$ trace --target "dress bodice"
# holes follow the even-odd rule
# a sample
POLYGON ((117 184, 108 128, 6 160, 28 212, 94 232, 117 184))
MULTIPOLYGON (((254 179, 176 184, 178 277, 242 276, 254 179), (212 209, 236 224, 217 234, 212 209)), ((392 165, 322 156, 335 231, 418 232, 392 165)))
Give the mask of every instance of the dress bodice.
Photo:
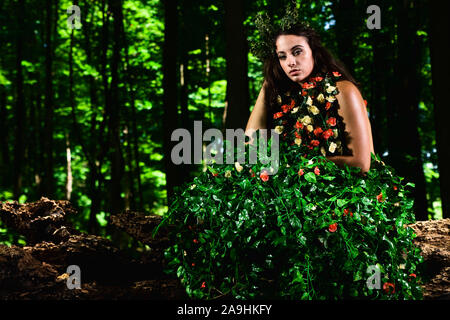
POLYGON ((347 146, 348 135, 345 131, 345 124, 342 117, 338 114, 339 105, 336 96, 339 92, 336 86, 336 82, 339 78, 340 74, 336 72, 322 77, 319 76, 310 78, 302 85, 301 91, 295 91, 291 90, 281 94, 277 98, 278 106, 272 114, 275 132, 281 135, 280 140, 291 146, 295 146, 299 147, 301 152, 311 155, 320 154, 324 156, 343 155, 349 155, 351 153, 347 146))

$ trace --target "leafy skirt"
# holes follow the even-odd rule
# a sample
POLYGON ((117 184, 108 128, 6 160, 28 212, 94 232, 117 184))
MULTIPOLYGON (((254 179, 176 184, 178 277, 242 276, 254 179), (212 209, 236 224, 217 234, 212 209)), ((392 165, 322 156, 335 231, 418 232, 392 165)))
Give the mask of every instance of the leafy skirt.
MULTIPOLYGON (((414 233, 406 224, 414 222, 413 199, 409 196, 414 185, 406 182, 376 156, 372 155, 371 169, 363 176, 358 168, 341 168, 318 153, 302 153, 298 147, 281 143, 278 172, 272 176, 261 170, 264 165, 260 163, 210 164, 206 171, 176 190, 176 196, 160 226, 171 225, 171 246, 164 252, 169 271, 176 274, 192 298, 279 299, 416 299, 422 298, 417 268, 423 259, 413 243, 414 233)), ((245 151, 247 156, 250 148, 247 144, 245 151)))

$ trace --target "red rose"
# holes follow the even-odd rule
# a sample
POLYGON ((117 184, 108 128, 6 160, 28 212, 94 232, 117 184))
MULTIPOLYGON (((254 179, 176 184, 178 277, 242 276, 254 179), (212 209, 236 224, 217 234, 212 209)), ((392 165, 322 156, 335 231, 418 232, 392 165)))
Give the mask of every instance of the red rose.
POLYGON ((326 123, 331 126, 335 126, 336 124, 336 118, 334 117, 329 117, 331 118, 327 119, 326 123))
POLYGON ((329 102, 327 102, 325 108, 325 110, 327 110, 331 107, 331 103, 329 102))
POLYGON ((337 229, 337 223, 336 223, 329 225, 328 231, 329 230, 331 232, 335 232, 337 229))
POLYGON ((332 72, 335 77, 339 77, 342 75, 338 72, 332 72))
POLYGON ((317 175, 320 175, 320 169, 316 166, 314 169, 314 173, 317 175))
POLYGON ((201 288, 205 288, 206 287, 206 283, 204 281, 203 283, 202 281, 201 288))
POLYGON ((392 283, 387 282, 383 284, 383 289, 387 294, 391 294, 395 293, 395 285, 392 283), (392 293, 390 289, 390 288, 392 288, 392 293))
POLYGON ((274 114, 273 118, 276 119, 277 119, 283 116, 283 113, 282 112, 278 112, 274 114))
POLYGON ((290 111, 295 105, 295 99, 294 101, 292 98, 291 103, 290 105, 284 105, 281 107, 284 113, 286 113, 290 111))
POLYGON ((303 90, 302 91, 301 95, 304 96, 308 95, 307 94, 307 92, 303 90))
POLYGON ((319 82, 323 80, 323 78, 319 76, 311 79, 314 81, 319 82))
POLYGON ((416 274, 412 273, 409 275, 409 277, 414 278, 416 278, 416 274))
POLYGON ((298 172, 298 175, 301 176, 304 174, 304 170, 302 169, 301 168, 298 172))
POLYGON ((352 216, 353 218, 353 214, 347 207, 345 210, 344 208, 344 212, 343 216, 347 216, 347 214, 349 214, 351 218, 352 216))
POLYGON ((303 89, 310 89, 316 87, 314 86, 316 85, 305 82, 302 86, 303 89))
POLYGON ((325 131, 322 136, 325 140, 329 139, 334 134, 332 129, 329 129, 325 131))
POLYGON ((376 197, 379 202, 383 202, 384 200, 383 199, 383 195, 381 191, 379 195, 376 196, 378 197, 376 197))
POLYGON ((313 133, 316 134, 314 135, 318 137, 322 132, 323 134, 323 130, 319 127, 317 128, 313 131, 313 133))
POLYGON ((261 180, 263 180, 265 182, 269 180, 269 176, 267 172, 265 171, 263 171, 260 175, 261 180))
POLYGON ((397 186, 393 186, 393 189, 396 190, 398 189, 397 186))
POLYGON ((197 239, 193 239, 193 241, 196 245, 198 242, 198 240, 197 239))
POLYGON ((251 173, 251 177, 255 177, 256 176, 252 169, 250 169, 249 172, 251 173))
POLYGON ((218 176, 218 173, 212 173, 212 174, 214 177, 218 176))
POLYGON ((195 263, 192 263, 191 266, 194 267, 195 265, 195 263))
POLYGON ((367 108, 367 100, 364 100, 365 107, 367 108))
POLYGON ((297 121, 295 125, 295 128, 300 129, 304 128, 303 127, 303 124, 301 122, 297 121))
POLYGON ((318 146, 320 143, 318 140, 311 140, 310 145, 314 147, 318 146))
POLYGON ((301 139, 301 136, 296 130, 295 133, 296 138, 301 139))

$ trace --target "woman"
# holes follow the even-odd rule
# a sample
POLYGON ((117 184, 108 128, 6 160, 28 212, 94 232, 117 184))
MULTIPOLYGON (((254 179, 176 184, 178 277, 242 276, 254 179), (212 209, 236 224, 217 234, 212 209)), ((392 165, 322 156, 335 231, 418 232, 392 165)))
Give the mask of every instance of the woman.
POLYGON ((273 118, 266 115, 275 113, 273 108, 276 92, 292 90, 292 86, 298 85, 297 91, 301 90, 301 86, 310 76, 316 76, 322 73, 339 72, 343 75, 342 80, 337 82, 337 88, 339 93, 336 97, 340 108, 338 112, 343 119, 348 137, 347 147, 352 151, 352 155, 332 156, 326 157, 339 165, 347 165, 361 168, 364 173, 370 169, 371 155, 374 151, 370 124, 364 102, 354 80, 340 64, 336 62, 326 49, 322 46, 315 31, 300 24, 288 30, 281 31, 275 37, 275 54, 265 61, 265 82, 248 121, 245 133, 250 136, 253 131, 270 127, 272 123, 268 121, 273 118))
MULTIPOLYGON (((174 227, 171 236, 173 244, 166 252, 167 265, 178 277, 191 297, 211 299, 221 297, 242 299, 259 298, 314 299, 348 299, 353 298, 384 299, 410 299, 421 298, 420 287, 416 279, 417 267, 421 260, 418 250, 414 246, 412 229, 403 227, 413 221, 412 199, 408 198, 407 185, 374 155, 370 125, 361 95, 353 79, 321 45, 315 31, 300 23, 292 23, 271 34, 267 42, 264 69, 265 81, 247 125, 246 134, 250 136, 261 129, 273 129, 282 138, 279 147, 279 170, 270 177, 261 164, 236 163, 232 165, 209 165, 208 170, 180 189, 175 201, 169 205, 169 212, 162 225, 169 223, 174 227)), ((245 152, 249 151, 253 144, 247 144, 245 152)))

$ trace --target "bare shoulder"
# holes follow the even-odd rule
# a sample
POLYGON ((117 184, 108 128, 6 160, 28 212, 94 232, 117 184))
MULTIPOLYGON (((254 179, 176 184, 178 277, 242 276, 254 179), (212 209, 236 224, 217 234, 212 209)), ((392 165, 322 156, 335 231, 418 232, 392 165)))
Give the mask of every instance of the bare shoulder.
POLYGON ((337 100, 338 99, 340 106, 344 108, 357 109, 361 108, 364 104, 362 96, 358 88, 351 82, 347 80, 344 80, 336 82, 336 86, 340 94, 336 95, 337 100))
POLYGON ((336 81, 336 86, 338 89, 340 94, 345 97, 350 97, 355 95, 357 96, 361 96, 359 89, 350 81, 346 80, 342 80, 337 82, 336 81))

